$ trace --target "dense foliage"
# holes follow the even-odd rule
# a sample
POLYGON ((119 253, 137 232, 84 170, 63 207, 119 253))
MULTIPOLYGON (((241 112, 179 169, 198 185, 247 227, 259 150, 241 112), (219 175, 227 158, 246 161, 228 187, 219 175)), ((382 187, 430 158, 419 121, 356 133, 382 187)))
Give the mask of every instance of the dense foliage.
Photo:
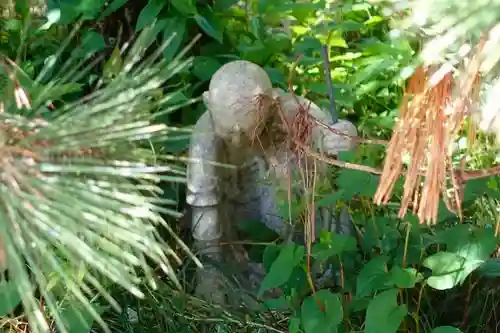
MULTIPOLYGON (((346 206, 356 225, 355 237, 324 232, 310 253, 316 266, 329 265, 340 272, 340 284, 312 292, 307 279, 307 252, 305 246, 274 241, 276 235, 259 224, 246 222, 239 226, 249 239, 248 253, 268 270, 259 292, 281 287, 282 297, 257 302, 252 309, 221 308, 191 296, 192 265, 197 262, 188 249, 189 239, 178 221, 183 206, 184 163, 190 129, 205 109, 199 98, 214 72, 230 60, 247 59, 264 67, 275 85, 305 95, 322 107, 354 122, 364 138, 387 140, 391 135, 411 69, 418 62, 424 39, 395 29, 412 11, 371 0, 327 1, 262 0, 258 1, 133 0, 47 0, 47 8, 26 0, 0 5, 0 73, 2 146, 12 147, 13 162, 0 162, 2 174, 20 172, 3 178, 0 188, 0 233, 7 259, 0 253, 0 264, 9 269, 0 283, 0 325, 6 331, 46 332, 45 321, 56 331, 72 333, 107 330, 118 332, 360 332, 372 333, 419 332, 496 332, 496 280, 500 275, 500 261, 495 257, 499 241, 498 182, 496 175, 468 181, 463 198, 463 222, 441 203, 437 226, 423 226, 411 212, 403 219, 397 218, 403 182, 398 183, 393 200, 386 206, 375 206, 372 201, 379 180, 377 175, 350 169, 336 169, 319 186, 315 205, 340 210, 346 206), (322 48, 327 50, 336 108, 330 102, 322 48), (38 156, 34 168, 26 163, 27 156, 38 156), (18 192, 9 177, 23 184, 18 192), (19 96, 27 96, 28 102, 18 104, 19 96)), ((473 143, 466 130, 456 142, 457 161, 465 157, 474 170, 490 166, 498 159, 489 136, 481 135, 473 143)), ((364 143, 354 152, 339 155, 340 160, 380 167, 384 158, 384 146, 364 143)), ((496 19, 492 19, 480 26, 476 20, 467 26, 472 36, 496 19)), ((303 207, 303 202, 289 202, 283 197, 283 207, 303 207)), ((447 33, 446 27, 428 37, 447 33)))

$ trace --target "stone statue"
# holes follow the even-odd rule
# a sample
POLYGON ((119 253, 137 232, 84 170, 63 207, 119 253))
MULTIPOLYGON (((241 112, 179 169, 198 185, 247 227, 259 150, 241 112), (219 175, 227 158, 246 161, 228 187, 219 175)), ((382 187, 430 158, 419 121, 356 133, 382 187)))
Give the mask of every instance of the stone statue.
MULTIPOLYGON (((348 121, 340 121, 334 124, 330 116, 304 97, 296 97, 279 89, 273 89, 270 79, 265 71, 257 65, 247 61, 232 61, 221 67, 213 76, 203 98, 207 110, 196 123, 191 139, 187 175, 187 202, 190 206, 192 216, 191 227, 195 244, 200 253, 214 260, 245 260, 238 250, 226 251, 227 246, 220 246, 221 242, 235 241, 235 223, 247 220, 260 221, 286 239, 292 239, 290 224, 278 214, 276 191, 280 188, 286 188, 289 176, 287 169, 296 170, 298 161, 289 148, 283 116, 290 121, 296 114, 298 109, 297 100, 317 119, 334 129, 349 136, 337 134, 317 124, 311 128, 311 147, 328 155, 335 155, 339 152, 353 149, 355 141, 349 138, 357 135, 356 127, 348 121)), ((217 302, 224 302, 224 292, 217 287, 218 274, 215 269, 205 267, 198 272, 197 292, 217 302)), ((327 212, 318 214, 323 223, 330 219, 327 212)), ((300 192, 304 185, 296 184, 293 189, 300 192)), ((318 162, 322 169, 326 168, 325 162, 318 162)), ((338 232, 350 232, 336 228, 338 232)))

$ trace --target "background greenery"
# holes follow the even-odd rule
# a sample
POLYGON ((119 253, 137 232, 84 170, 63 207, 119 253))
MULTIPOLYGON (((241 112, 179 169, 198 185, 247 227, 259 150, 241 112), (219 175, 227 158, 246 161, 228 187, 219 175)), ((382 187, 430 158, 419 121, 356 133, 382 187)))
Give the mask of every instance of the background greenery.
MULTIPOLYGON (((158 246, 169 247, 180 257, 177 264, 172 263, 173 275, 156 268, 159 262, 148 262, 154 269, 143 275, 133 284, 96 274, 103 289, 85 293, 86 301, 80 300, 70 282, 82 278, 90 261, 73 262, 74 257, 61 255, 67 261, 63 266, 71 273, 63 274, 40 266, 42 276, 57 276, 47 281, 26 280, 39 286, 33 293, 44 315, 55 330, 62 331, 53 323, 64 323, 69 332, 103 331, 103 323, 113 332, 363 332, 369 333, 420 332, 444 333, 463 332, 496 332, 498 300, 496 294, 500 263, 496 256, 498 241, 498 179, 491 177, 468 183, 464 199, 464 223, 441 206, 439 224, 431 227, 419 225, 417 219, 410 214, 403 220, 397 218, 399 186, 391 203, 383 208, 370 202, 378 183, 378 176, 347 169, 335 170, 330 179, 323 179, 316 205, 348 207, 356 226, 357 236, 341 236, 324 232, 311 251, 316 264, 331 264, 342 273, 342 285, 328 286, 312 295, 306 277, 306 252, 303 246, 271 241, 274 236, 270 231, 263 233, 260 225, 245 223, 239 227, 255 245, 248 246, 254 260, 262 261, 268 272, 260 290, 282 288, 283 296, 246 308, 224 308, 209 304, 190 295, 193 260, 182 244, 189 244, 189 233, 177 220, 183 208, 183 162, 189 142, 189 129, 205 109, 198 97, 207 87, 212 74, 226 62, 237 59, 251 60, 265 68, 275 85, 305 95, 326 109, 330 109, 321 48, 326 44, 329 55, 336 107, 339 116, 355 122, 362 137, 389 139, 405 86, 405 70, 417 60, 425 39, 416 34, 395 34, 395 29, 412 10, 406 7, 394 9, 381 2, 357 0, 331 1, 262 0, 258 1, 133 0, 48 0, 46 4, 21 1, 3 3, 3 18, 0 22, 0 54, 15 61, 22 71, 19 80, 32 97, 36 115, 52 120, 52 110, 65 110, 72 117, 98 121, 93 112, 126 88, 139 84, 135 80, 151 70, 165 81, 140 95, 142 112, 154 115, 153 122, 169 126, 168 134, 134 148, 139 156, 135 162, 147 161, 157 167, 162 194, 156 203, 167 224, 157 227, 164 241, 158 246), (134 43, 129 55, 144 49, 142 71, 126 72, 130 60, 120 49, 132 39, 134 43), (85 100, 96 91, 101 91, 101 99, 85 100), (160 167, 165 165, 176 171, 165 174, 160 167), (120 308, 121 313, 109 305, 112 298, 120 308), (143 293, 142 299, 133 294, 136 287, 143 293), (148 275, 154 278, 156 289, 148 283, 148 275), (93 315, 87 315, 89 307, 95 311, 93 315), (179 59, 179 52, 190 45, 179 59)), ((5 331, 39 331, 29 313, 17 275, 1 283, 0 324, 5 331)), ((483 168, 495 164, 497 157, 489 137, 481 135, 474 145, 469 143, 465 132, 457 142, 457 159, 465 155, 471 168, 483 168)), ((383 147, 363 143, 355 153, 341 154, 340 159, 379 167, 384 157, 383 147)), ((0 71, 0 87, 6 104, 12 89, 8 71, 0 71)), ((138 181, 115 189, 117 193, 127 193, 138 181)), ((116 139, 123 149, 133 134, 116 139)), ((481 27, 470 23, 468 32, 473 36, 481 27)), ((110 207, 98 206, 103 211, 121 209, 110 202, 110 207)), ((460 8, 446 14, 456 18, 460 8)), ((132 160, 123 154, 117 159, 132 160)))

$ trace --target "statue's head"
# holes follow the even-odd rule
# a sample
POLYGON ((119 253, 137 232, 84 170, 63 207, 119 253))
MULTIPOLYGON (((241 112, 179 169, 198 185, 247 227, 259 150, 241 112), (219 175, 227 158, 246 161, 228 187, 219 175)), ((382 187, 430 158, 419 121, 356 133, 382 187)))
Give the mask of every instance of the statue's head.
POLYGON ((272 96, 272 84, 268 75, 261 67, 248 61, 239 60, 230 62, 221 67, 213 76, 209 85, 209 90, 203 94, 203 98, 204 102, 211 114, 214 121, 215 130, 219 136, 228 139, 239 137, 243 134, 249 134, 255 131, 266 116, 272 96))

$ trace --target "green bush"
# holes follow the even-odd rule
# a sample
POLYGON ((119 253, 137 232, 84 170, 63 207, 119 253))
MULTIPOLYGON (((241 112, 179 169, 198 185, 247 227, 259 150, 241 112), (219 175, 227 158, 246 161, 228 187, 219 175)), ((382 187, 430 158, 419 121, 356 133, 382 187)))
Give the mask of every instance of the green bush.
MULTIPOLYGON (((290 0, 238 1, 153 0, 145 1, 48 0, 44 16, 30 16, 27 2, 19 0, 15 15, 0 21, 0 89, 5 112, 0 114, 4 128, 25 132, 34 127, 41 130, 34 136, 16 138, 8 135, 2 145, 25 151, 14 159, 19 168, 0 161, 1 172, 20 172, 23 187, 20 192, 4 180, 2 184, 0 233, 7 256, 9 279, 0 282, 3 293, 0 305, 0 323, 10 331, 22 330, 29 319, 31 332, 45 332, 44 320, 61 332, 88 332, 91 327, 119 332, 363 332, 372 333, 419 332, 444 333, 462 332, 493 332, 496 327, 494 285, 500 273, 496 251, 498 243, 497 177, 480 178, 466 183, 463 223, 441 203, 438 226, 420 226, 414 214, 400 220, 397 215, 402 187, 401 181, 389 206, 377 207, 371 201, 378 184, 378 175, 342 168, 320 182, 317 206, 348 208, 357 228, 355 237, 324 232, 310 250, 303 246, 263 239, 262 225, 248 222, 240 226, 254 245, 249 247, 253 259, 263 263, 268 272, 256 297, 258 308, 221 308, 190 296, 190 273, 183 260, 196 261, 178 238, 184 168, 177 158, 185 154, 189 141, 189 129, 205 109, 199 98, 212 76, 223 64, 236 59, 250 60, 264 67, 275 85, 306 96, 331 111, 322 47, 327 49, 336 113, 355 122, 363 137, 389 139, 405 87, 406 71, 417 62, 421 39, 406 36, 391 38, 391 26, 400 22, 400 13, 386 13, 386 9, 369 1, 296 1, 290 0), (329 266, 340 272, 340 283, 311 291, 309 260, 317 267, 329 266), (30 108, 15 106, 16 87, 22 87, 30 97, 30 108), (271 288, 280 288, 284 295, 273 299, 261 299, 262 293, 271 288), (37 155, 36 167, 27 166, 26 155, 37 155), (76 154, 90 148, 105 155, 76 154), (125 212, 147 207, 145 216, 125 212), (127 218, 135 222, 117 231, 127 218), (48 229, 65 235, 47 236, 48 229), (51 142, 50 146, 39 146, 37 140, 51 142), (138 54, 143 59, 130 68, 138 54), (38 179, 32 169, 46 176, 38 179), (121 48, 129 42, 128 54, 121 48), (150 84, 146 92, 138 88, 150 84), (152 78, 162 79, 154 85, 152 78)), ((482 136, 475 147, 460 147, 458 159, 465 155, 477 169, 492 165, 496 158, 488 137, 482 136)), ((339 160, 380 167, 385 147, 362 144, 355 153, 340 154, 339 160)))

